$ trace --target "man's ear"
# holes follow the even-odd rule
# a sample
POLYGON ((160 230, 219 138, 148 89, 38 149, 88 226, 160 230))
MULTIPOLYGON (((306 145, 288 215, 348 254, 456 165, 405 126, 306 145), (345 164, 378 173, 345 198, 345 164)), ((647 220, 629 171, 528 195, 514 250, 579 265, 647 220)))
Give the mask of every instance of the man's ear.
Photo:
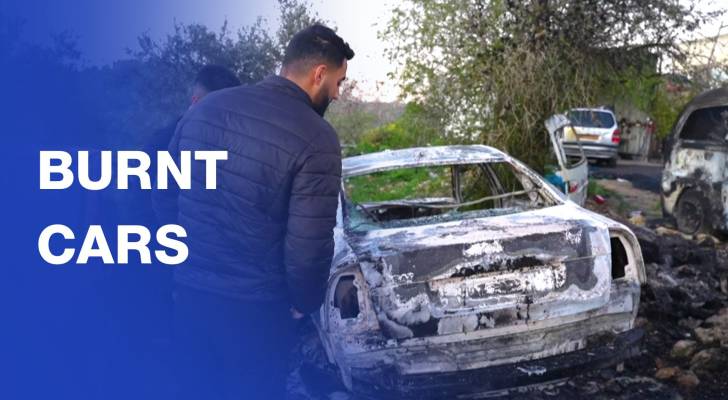
POLYGON ((328 69, 326 64, 319 64, 314 70, 314 84, 318 86, 322 84, 325 75, 328 69))

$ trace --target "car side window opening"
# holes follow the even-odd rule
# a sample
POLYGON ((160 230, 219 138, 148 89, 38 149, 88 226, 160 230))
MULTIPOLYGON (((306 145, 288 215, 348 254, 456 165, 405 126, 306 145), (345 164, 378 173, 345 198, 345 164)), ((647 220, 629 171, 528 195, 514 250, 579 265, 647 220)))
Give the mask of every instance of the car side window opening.
POLYGON ((490 164, 467 165, 455 167, 461 177, 460 191, 462 204, 470 204, 458 209, 465 210, 474 210, 486 208, 501 208, 513 205, 512 199, 518 197, 520 193, 524 191, 524 187, 514 174, 509 164, 503 163, 494 163, 490 164), (478 199, 491 198, 482 202, 478 199), (514 194, 514 196, 507 196, 507 194, 514 194))
POLYGON ((512 165, 507 162, 492 162, 488 163, 405 168, 346 178, 344 185, 348 207, 349 227, 363 228, 407 226, 474 217, 509 214, 542 207, 547 205, 537 186, 529 178, 517 175, 512 165), (525 186, 523 179, 530 181, 525 186))
POLYGON ((696 141, 701 141, 724 142, 727 140, 728 130, 728 106, 719 106, 699 109, 691 113, 684 125, 680 133, 680 139, 696 141))

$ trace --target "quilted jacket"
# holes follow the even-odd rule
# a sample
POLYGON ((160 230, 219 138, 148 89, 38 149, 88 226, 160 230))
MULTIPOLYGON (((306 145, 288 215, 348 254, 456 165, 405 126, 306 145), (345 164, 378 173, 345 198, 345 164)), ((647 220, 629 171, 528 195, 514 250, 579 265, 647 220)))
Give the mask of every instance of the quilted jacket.
POLYGON ((175 269, 175 281, 179 284, 246 301, 287 301, 303 313, 318 309, 323 300, 333 252, 333 231, 341 180, 341 153, 339 141, 333 128, 315 112, 309 96, 293 82, 280 76, 273 76, 255 85, 226 89, 210 94, 186 113, 178 124, 168 149, 173 155, 183 150, 227 150, 229 159, 217 163, 217 190, 205 189, 204 161, 192 161, 192 188, 188 190, 160 190, 152 194, 155 210, 163 223, 178 223, 187 230, 188 260, 175 269))

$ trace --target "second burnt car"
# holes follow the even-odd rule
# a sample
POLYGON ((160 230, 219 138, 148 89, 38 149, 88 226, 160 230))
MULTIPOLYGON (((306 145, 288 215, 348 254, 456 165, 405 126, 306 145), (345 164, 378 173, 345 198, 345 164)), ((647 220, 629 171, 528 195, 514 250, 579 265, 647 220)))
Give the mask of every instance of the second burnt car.
POLYGON ((645 273, 640 247, 633 233, 626 226, 578 206, 527 166, 497 149, 481 145, 409 148, 346 158, 343 162, 343 189, 335 232, 336 248, 325 302, 314 320, 329 363, 336 369, 346 387, 364 398, 449 398, 496 391, 559 379, 588 370, 615 364, 637 352, 641 331, 633 327, 645 273))
POLYGON ((665 143, 664 153, 666 157, 662 178, 662 197, 663 215, 674 222, 678 229, 686 234, 709 233, 724 236, 728 233, 728 88, 719 88, 699 94, 687 104, 679 117, 665 143))

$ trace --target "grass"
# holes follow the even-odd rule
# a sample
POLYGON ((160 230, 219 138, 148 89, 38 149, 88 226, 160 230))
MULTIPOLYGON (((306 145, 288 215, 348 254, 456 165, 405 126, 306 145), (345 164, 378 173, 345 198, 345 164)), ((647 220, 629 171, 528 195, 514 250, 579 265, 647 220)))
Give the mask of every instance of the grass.
POLYGON ((612 192, 600 185, 594 180, 590 179, 588 183, 588 196, 592 197, 596 195, 605 196, 609 196, 614 194, 614 192, 612 192))
POLYGON ((387 201, 423 197, 439 197, 450 196, 451 186, 449 169, 441 167, 431 168, 411 168, 382 172, 350 178, 346 183, 346 190, 351 199, 358 203, 387 201))
POLYGON ((590 179, 588 185, 588 196, 592 197, 596 195, 599 195, 603 197, 610 203, 616 206, 616 211, 621 215, 626 215, 629 210, 629 205, 625 199, 618 193, 608 189, 600 185, 594 180, 590 179))

